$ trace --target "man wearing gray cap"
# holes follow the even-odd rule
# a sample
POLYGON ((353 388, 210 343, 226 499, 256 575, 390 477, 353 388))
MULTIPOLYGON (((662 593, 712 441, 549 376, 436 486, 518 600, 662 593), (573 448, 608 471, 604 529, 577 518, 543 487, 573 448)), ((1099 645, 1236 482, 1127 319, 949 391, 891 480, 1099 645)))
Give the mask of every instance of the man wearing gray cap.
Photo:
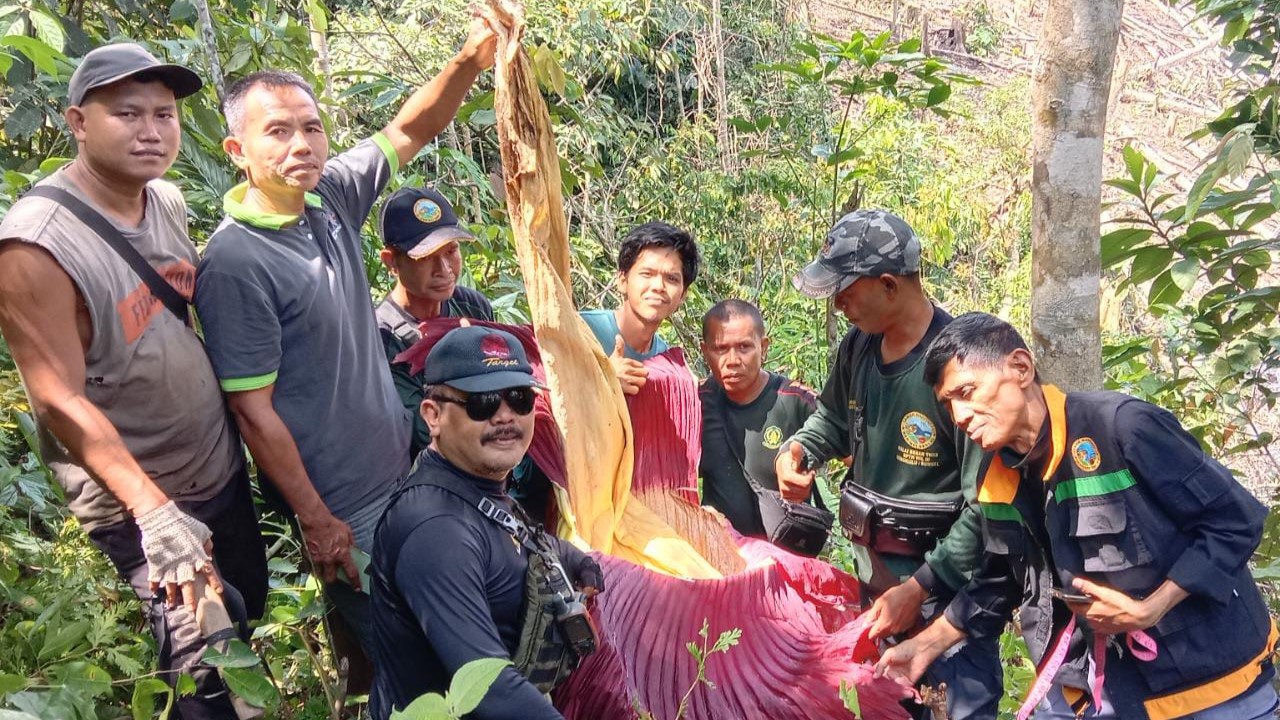
POLYGON ((266 596, 265 554, 251 498, 242 450, 205 351, 186 317, 198 256, 187 235, 185 202, 177 188, 160 179, 176 158, 180 141, 177 101, 201 89, 201 80, 186 67, 162 63, 137 44, 114 44, 87 53, 71 78, 65 118, 79 148, 76 158, 19 199, 0 225, 0 326, 21 374, 38 425, 42 456, 65 491, 72 513, 142 600, 158 644, 160 670, 168 681, 189 672, 196 681, 196 692, 176 699, 178 714, 186 720, 236 717, 226 689, 214 670, 198 663, 206 647, 195 618, 197 579, 206 580, 238 621, 261 616, 266 596))
MULTIPOLYGON (((875 640, 910 633, 943 609, 957 590, 964 586, 981 557, 981 532, 970 486, 962 490, 962 475, 971 482, 982 454, 953 425, 922 375, 925 348, 952 318, 927 298, 920 280, 920 240, 900 217, 882 210, 857 210, 837 220, 816 259, 792 279, 797 289, 813 298, 833 297, 835 305, 854 326, 842 341, 816 412, 780 448, 774 465, 783 498, 797 503, 808 497, 816 468, 831 458, 854 457, 841 491, 841 521, 846 537, 853 541, 860 577, 871 598, 869 635, 875 640)), ((1002 670, 993 640, 965 645, 932 666, 929 680, 947 685, 948 716, 955 719, 995 718, 1002 691, 1002 670)))

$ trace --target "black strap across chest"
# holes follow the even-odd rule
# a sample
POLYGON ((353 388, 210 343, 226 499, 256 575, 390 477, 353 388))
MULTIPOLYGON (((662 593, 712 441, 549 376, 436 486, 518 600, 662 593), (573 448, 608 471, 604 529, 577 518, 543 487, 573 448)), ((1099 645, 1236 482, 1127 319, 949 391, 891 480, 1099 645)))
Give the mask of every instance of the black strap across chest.
POLYGON ((23 197, 41 197, 60 205, 92 230, 120 256, 149 288, 152 294, 162 302, 166 308, 185 324, 189 323, 188 301, 166 280, 155 269, 123 235, 119 230, 97 211, 69 192, 61 188, 46 184, 33 187, 23 197))
POLYGON ((518 503, 513 503, 512 512, 507 511, 491 498, 452 473, 446 470, 428 475, 424 474, 410 480, 401 491, 402 493, 412 487, 425 485, 439 488, 457 497, 508 534, 522 547, 550 562, 558 562, 540 527, 532 530, 533 524, 518 503))

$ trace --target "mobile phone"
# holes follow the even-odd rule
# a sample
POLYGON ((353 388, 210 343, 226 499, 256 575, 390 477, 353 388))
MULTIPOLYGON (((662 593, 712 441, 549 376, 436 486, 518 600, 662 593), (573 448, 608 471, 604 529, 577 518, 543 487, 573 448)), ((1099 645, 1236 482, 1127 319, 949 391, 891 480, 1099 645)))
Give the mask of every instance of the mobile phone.
POLYGON ((1051 594, 1055 597, 1068 603, 1089 603, 1094 601, 1094 598, 1074 590, 1069 592, 1056 587, 1051 589, 1051 594))

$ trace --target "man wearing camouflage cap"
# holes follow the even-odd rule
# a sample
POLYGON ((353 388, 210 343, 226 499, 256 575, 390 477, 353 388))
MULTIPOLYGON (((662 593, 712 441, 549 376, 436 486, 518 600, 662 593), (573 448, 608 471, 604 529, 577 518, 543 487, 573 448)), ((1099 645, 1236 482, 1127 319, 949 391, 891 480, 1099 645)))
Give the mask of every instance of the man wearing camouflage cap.
MULTIPOLYGON (((981 460, 981 453, 954 426, 922 376, 926 347, 952 318, 927 298, 920 280, 921 241, 900 217, 882 210, 858 210, 839 219, 829 233, 818 257, 792 279, 797 289, 813 298, 834 297, 834 304, 854 326, 842 341, 815 413, 781 446, 774 466, 783 497, 794 502, 808 497, 816 469, 831 458, 854 457, 842 489, 841 520, 846 536, 853 540, 860 578, 873 601, 869 635, 876 640, 910 633, 939 612, 967 581, 982 555, 979 516, 971 505, 973 472, 962 473, 962 468, 981 460)), ((995 717, 1002 692, 1002 671, 995 642, 964 645, 932 666, 927 680, 948 685, 948 716, 956 720, 995 717)))

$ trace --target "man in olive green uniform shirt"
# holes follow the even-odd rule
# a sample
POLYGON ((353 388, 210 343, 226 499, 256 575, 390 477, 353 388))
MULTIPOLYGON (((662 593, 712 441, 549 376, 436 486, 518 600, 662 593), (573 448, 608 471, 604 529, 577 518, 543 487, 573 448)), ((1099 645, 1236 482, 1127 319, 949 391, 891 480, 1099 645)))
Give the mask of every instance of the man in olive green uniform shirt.
MULTIPOLYGON (((970 450, 923 379, 923 355, 929 343, 952 318, 927 298, 920 281, 920 241, 905 221, 885 211, 859 210, 840 218, 830 232, 818 258, 792 280, 804 294, 817 298, 834 297, 835 306, 855 325, 843 341, 814 415, 781 448, 774 467, 783 496, 793 501, 807 496, 814 477, 812 469, 832 458, 854 455, 850 478, 863 487, 892 498, 939 501, 972 500, 972 486, 962 493, 962 464, 979 461, 980 453, 970 450)), ((981 531, 977 510, 966 501, 956 522, 922 555, 900 555, 855 545, 861 579, 870 580, 874 557, 900 582, 881 593, 872 606, 870 636, 877 639, 909 632, 938 612, 967 581, 981 556, 981 531)), ((957 720, 996 717, 1003 677, 995 641, 966 644, 931 667, 931 680, 948 684, 948 715, 957 720)))

